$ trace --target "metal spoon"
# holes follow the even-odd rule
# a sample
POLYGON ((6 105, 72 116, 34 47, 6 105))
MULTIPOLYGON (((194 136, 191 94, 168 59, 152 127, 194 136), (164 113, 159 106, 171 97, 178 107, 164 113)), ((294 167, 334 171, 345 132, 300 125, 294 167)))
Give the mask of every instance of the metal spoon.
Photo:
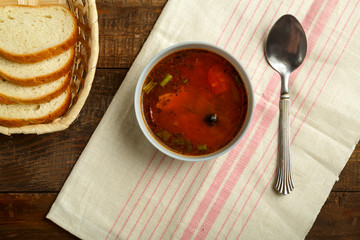
POLYGON ((294 188, 291 169, 290 148, 290 107, 289 84, 289 77, 290 73, 300 66, 306 56, 307 46, 306 35, 301 25, 295 17, 291 15, 284 15, 276 22, 270 31, 268 37, 265 50, 267 60, 272 67, 281 75, 281 96, 280 101, 279 142, 279 153, 277 179, 275 185, 275 189, 284 195, 290 193, 294 188))

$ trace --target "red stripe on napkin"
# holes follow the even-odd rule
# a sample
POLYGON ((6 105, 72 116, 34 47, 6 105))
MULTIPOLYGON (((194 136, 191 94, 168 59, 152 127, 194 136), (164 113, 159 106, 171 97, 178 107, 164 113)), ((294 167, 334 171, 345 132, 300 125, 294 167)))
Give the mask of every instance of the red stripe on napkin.
MULTIPOLYGON (((162 176, 160 180, 156 186, 146 204, 138 218, 137 217, 136 223, 132 229, 131 232, 132 232, 134 228, 139 221, 139 220, 142 216, 145 210, 149 204, 152 198, 156 192, 158 188, 162 182, 166 174, 172 165, 174 161, 174 159, 172 159, 162 176)), ((142 197, 146 189, 147 191, 147 185, 139 198, 138 202, 136 204, 133 208, 131 212, 123 224, 122 228, 121 229, 118 233, 116 237, 116 240, 117 240, 120 235, 128 222, 134 211, 137 205, 137 204, 142 197)), ((165 154, 159 165, 160 166, 165 157, 165 154)), ((151 181, 151 180, 147 183, 149 184, 151 181)), ((156 172, 155 170, 154 173, 156 172)))
MULTIPOLYGON (((158 228, 161 221, 168 209, 174 199, 174 198, 177 194, 179 190, 183 184, 185 180, 188 175, 194 164, 194 162, 193 162, 187 171, 185 175, 180 183, 177 188, 174 194, 169 202, 160 218, 160 219, 157 223, 150 236, 149 239, 151 239, 157 228, 158 228)), ((144 227, 139 237, 138 236, 138 240, 147 226, 151 218, 152 217, 150 217, 147 223, 144 227)), ((198 172, 198 174, 204 165, 204 162, 202 165, 202 166, 198 172)), ((157 209, 157 207, 156 207, 153 212, 152 215, 154 214, 155 209, 157 209)), ((158 205, 160 202, 159 200, 159 202, 158 205)))
POLYGON ((130 201, 139 184, 142 180, 146 172, 147 172, 155 157, 158 152, 157 150, 156 150, 153 156, 149 162, 149 163, 146 168, 143 172, 140 178, 137 183, 128 199, 121 210, 116 219, 114 223, 109 231, 105 240, 108 240, 109 237, 111 232, 112 232, 115 226, 123 212, 126 207, 130 201))
POLYGON ((171 236, 171 239, 173 239, 174 235, 177 231, 180 224, 181 224, 184 217, 187 213, 189 208, 193 202, 195 197, 197 196, 200 189, 202 187, 204 182, 207 178, 209 174, 215 163, 216 159, 214 159, 212 164, 208 171, 207 171, 206 175, 203 179, 201 183, 197 189, 186 209, 182 215, 179 222, 178 223, 176 227, 171 236))
POLYGON ((244 14, 246 10, 251 2, 251 0, 249 0, 245 8, 243 8, 243 11, 237 22, 235 27, 231 33, 230 36, 227 41, 224 47, 225 49, 229 43, 229 42, 238 26, 241 21, 244 14))
MULTIPOLYGON (((127 218, 126 221, 130 218, 134 210, 138 204, 144 193, 149 185, 151 181, 154 177, 156 173, 161 165, 165 157, 165 154, 161 159, 160 161, 153 172, 150 178, 150 179, 144 188, 141 194, 137 200, 135 204, 127 218)), ((145 175, 148 170, 148 167, 145 171, 145 175)), ((108 236, 112 233, 110 232, 109 232, 108 236)), ((116 225, 116 222, 113 224, 116 225)), ((122 229, 119 231, 122 231, 123 227, 122 229)), ((119 218, 118 216, 117 221, 119 218)), ((125 226, 124 224, 123 228, 125 226)), ((134 190, 135 191, 136 187, 134 190)), ((151 165, 150 163, 149 165, 151 165)))
MULTIPOLYGON (((264 17, 268 11, 269 8, 272 3, 272 1, 270 1, 258 23, 253 32, 253 33, 245 47, 243 49, 242 53, 239 58, 240 59, 242 59, 243 56, 247 49, 248 49, 249 45, 252 41, 254 36, 258 29, 258 28, 262 22, 264 17)), ((256 48, 256 49, 253 53, 252 57, 250 59, 249 64, 252 58, 255 54, 262 41, 259 41, 259 43, 256 48)), ((270 22, 270 23, 274 20, 273 19, 280 8, 282 4, 283 0, 279 5, 279 6, 272 19, 270 22)), ((267 31, 267 30, 266 30, 261 38, 262 40, 263 38, 263 37, 267 31)), ((269 24, 267 29, 271 26, 271 24, 269 24)), ((233 53, 235 50, 234 48, 233 53)), ((293 0, 292 4, 294 2, 293 0)), ((239 40, 238 43, 240 42, 239 40)))
MULTIPOLYGON (((192 186, 195 182, 195 181, 199 175, 204 166, 206 162, 203 162, 203 163, 195 176, 189 186, 187 190, 180 201, 170 220, 166 226, 160 238, 161 239, 163 239, 164 235, 169 227, 180 207, 180 206, 183 202, 185 198, 189 192, 192 186)), ((156 228, 157 228, 164 215, 167 210, 173 199, 174 198, 172 198, 165 211, 158 222, 156 226, 156 228)), ((154 232, 153 230, 153 233, 150 235, 152 236, 154 232)), ((205 176, 204 180, 206 178, 205 176)), ((213 163, 214 164, 215 160, 213 163)))
POLYGON ((241 0, 239 0, 230 17, 228 20, 228 21, 225 26, 216 43, 217 46, 219 42, 228 26, 234 15, 234 14, 238 8, 239 4, 240 4, 241 0))
MULTIPOLYGON (((157 204, 153 210, 147 222, 144 226, 139 236, 138 235, 138 239, 141 237, 146 227, 157 209, 167 191, 184 163, 185 162, 181 162, 178 167, 175 173, 172 177, 165 190, 161 196, 157 204)), ((140 215, 138 219, 136 222, 136 223, 131 230, 126 239, 129 239, 133 231, 139 222, 139 220, 141 217, 140 215)), ((157 189, 153 192, 153 193, 144 209, 143 210, 142 215, 143 213, 149 204, 149 203, 153 197, 157 189)), ((163 176, 164 177, 165 177, 167 171, 166 171, 163 176)), ((158 186, 159 186, 163 179, 163 178, 162 178, 158 186)), ((169 165, 169 167, 167 170, 171 167, 169 165)), ((188 172, 190 169, 189 167, 188 172)), ((191 166, 192 168, 192 165, 191 166)))
MULTIPOLYGON (((259 1, 251 17, 247 23, 240 36, 240 37, 237 42, 234 48, 231 53, 234 54, 235 51, 239 45, 240 41, 243 37, 243 36, 249 25, 252 21, 254 17, 255 15, 256 17, 256 13, 261 3, 261 1, 259 1)), ((265 13, 267 13, 268 8, 265 9, 267 10, 265 10, 263 15, 264 17, 265 13)), ((268 6, 269 7, 271 5, 272 1, 271 0, 268 6)), ((251 39, 250 37, 250 40, 247 42, 250 43, 251 39)), ((262 17, 259 22, 260 23, 262 19, 262 17)))

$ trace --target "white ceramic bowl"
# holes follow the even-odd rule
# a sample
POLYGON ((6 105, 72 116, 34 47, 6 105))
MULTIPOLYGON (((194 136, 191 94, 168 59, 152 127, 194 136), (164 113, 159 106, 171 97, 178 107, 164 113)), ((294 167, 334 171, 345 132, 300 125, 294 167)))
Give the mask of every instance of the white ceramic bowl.
POLYGON ((254 95, 250 80, 245 70, 238 60, 225 50, 215 45, 203 42, 184 42, 172 46, 163 50, 151 59, 142 72, 140 76, 136 87, 134 103, 137 120, 142 131, 148 140, 159 150, 165 154, 176 159, 188 161, 201 161, 213 159, 225 153, 231 149, 241 140, 249 126, 251 121, 254 109, 254 95), (147 125, 146 120, 144 116, 142 104, 142 91, 144 82, 149 73, 156 64, 165 57, 174 52, 185 49, 204 49, 215 53, 223 57, 229 61, 239 73, 246 87, 248 99, 248 109, 245 121, 242 127, 235 138, 224 147, 213 153, 195 156, 191 155, 186 155, 173 151, 157 140, 150 129, 147 125))

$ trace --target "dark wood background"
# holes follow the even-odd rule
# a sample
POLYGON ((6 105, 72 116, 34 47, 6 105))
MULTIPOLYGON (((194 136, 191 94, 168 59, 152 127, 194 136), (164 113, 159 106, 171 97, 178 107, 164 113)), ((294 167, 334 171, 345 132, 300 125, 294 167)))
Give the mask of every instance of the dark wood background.
MULTIPOLYGON (((38 136, 34 135, 16 135, 8 136, 0 135, 0 239, 74 239, 76 238, 45 218, 47 213, 71 170, 103 115, 161 12, 167 0, 97 0, 100 34, 100 52, 98 66, 92 89, 89 98, 75 123, 65 131, 38 136)), ((319 239, 360 239, 360 145, 358 144, 345 168, 322 209, 306 239, 312 240, 319 239)))

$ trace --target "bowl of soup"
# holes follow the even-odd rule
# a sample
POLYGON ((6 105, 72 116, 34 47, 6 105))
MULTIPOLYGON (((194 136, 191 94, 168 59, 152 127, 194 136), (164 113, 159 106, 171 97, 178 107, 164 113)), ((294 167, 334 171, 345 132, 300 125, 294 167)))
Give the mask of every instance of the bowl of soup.
POLYGON ((202 42, 186 42, 174 45, 160 52, 150 60, 140 75, 136 88, 134 101, 137 120, 142 131, 148 140, 159 150, 167 155, 176 159, 190 161, 200 161, 212 159, 224 154, 235 146, 241 140, 250 124, 253 115, 254 99, 251 83, 245 70, 237 59, 225 50, 215 45, 202 42))

